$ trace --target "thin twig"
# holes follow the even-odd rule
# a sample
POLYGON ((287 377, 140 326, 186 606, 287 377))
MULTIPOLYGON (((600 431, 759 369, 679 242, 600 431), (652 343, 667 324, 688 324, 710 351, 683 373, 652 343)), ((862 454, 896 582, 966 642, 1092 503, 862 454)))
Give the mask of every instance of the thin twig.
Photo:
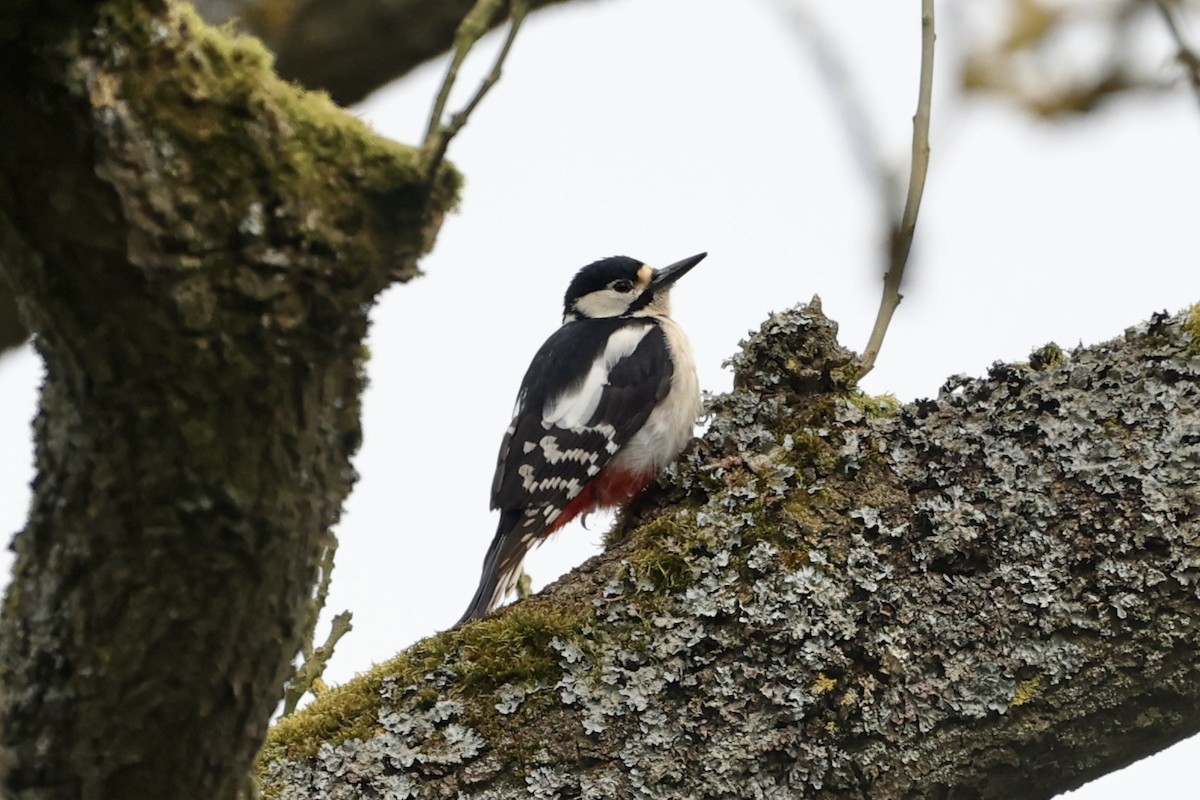
POLYGON ((352 615, 349 611, 344 611, 334 617, 325 642, 314 650, 297 670, 285 690, 284 708, 281 713, 281 717, 292 713, 305 693, 310 692, 317 698, 327 689, 322 677, 337 644, 343 636, 353 630, 352 615))
POLYGON ((352 629, 352 614, 348 611, 341 612, 333 619, 330 632, 324 644, 314 648, 316 625, 327 600, 338 542, 334 533, 328 532, 318 564, 320 575, 316 591, 311 602, 302 638, 300 654, 303 659, 284 686, 284 706, 280 716, 286 716, 293 712, 306 692, 320 693, 324 685, 321 678, 339 640, 352 629))
POLYGON ((428 123, 423 148, 423 172, 427 182, 432 181, 444 158, 451 141, 466 124, 471 114, 490 90, 500 79, 503 67, 519 29, 528 11, 528 0, 512 0, 508 3, 510 22, 509 31, 491 70, 466 106, 444 123, 447 102, 461 65, 473 47, 490 28, 492 22, 505 6, 505 0, 478 0, 461 22, 455 36, 454 52, 436 99, 428 123))
POLYGON ((1154 4, 1157 6, 1166 25, 1178 48, 1177 60, 1185 67, 1198 101, 1200 103, 1200 56, 1187 42, 1166 0, 1154 0, 1154 4))
POLYGON ((934 19, 934 0, 922 0, 922 50, 918 104, 913 123, 912 162, 907 195, 901 219, 893 227, 890 235, 888 269, 884 277, 884 288, 875 323, 860 366, 859 378, 864 377, 873 368, 892 316, 903 298, 899 290, 912 245, 929 162, 930 148, 929 143, 935 34, 934 19))
POLYGON ((489 30, 492 21, 503 7, 505 0, 478 0, 475 4, 461 20, 456 30, 452 58, 434 103, 427 125, 424 141, 426 145, 430 144, 441 125, 448 99, 457 77, 458 71, 471 49, 489 30))

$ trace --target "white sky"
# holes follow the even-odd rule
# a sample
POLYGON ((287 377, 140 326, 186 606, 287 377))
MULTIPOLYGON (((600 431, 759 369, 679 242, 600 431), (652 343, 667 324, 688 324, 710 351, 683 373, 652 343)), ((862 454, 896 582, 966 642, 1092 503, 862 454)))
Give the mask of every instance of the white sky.
MULTIPOLYGON (((347 506, 328 611, 353 610, 355 630, 341 642, 327 678, 339 682, 455 621, 470 598, 496 521, 486 508, 495 453, 528 359, 559 322, 561 294, 575 269, 599 257, 622 253, 660 265, 706 249, 710 255, 673 292, 677 317, 692 336, 705 389, 726 391, 731 380, 720 364, 768 313, 820 294, 846 345, 861 350, 878 305, 879 203, 862 179, 812 63, 771 0, 738 4, 707 0, 614 0, 574 4, 530 17, 501 80, 450 151, 468 180, 460 213, 448 217, 423 279, 387 292, 374 315, 359 483, 347 506)), ((1018 360, 1049 340, 1067 346, 1110 339, 1152 312, 1200 302, 1200 109, 1186 90, 1114 103, 1081 122, 1043 124, 1004 105, 954 98, 952 72, 961 41, 951 19, 941 20, 931 167, 906 294, 867 389, 909 399, 931 395, 953 373, 981 374, 994 360, 1018 360)), ((823 25, 849 62, 889 164, 906 165, 919 55, 918 0, 819 3, 823 25)), ((28 349, 0 362, 0 532, 20 529, 29 502, 30 432, 40 367, 28 349)), ((1141 796, 1194 798, 1198 738, 1070 794, 1080 800, 1141 796)), ((384 135, 415 143, 443 67, 441 61, 374 95, 360 110, 384 135)), ((537 587, 594 554, 606 522, 596 519, 590 531, 573 524, 526 562, 537 587)), ((470 65, 461 87, 472 92, 487 64, 470 65)), ((1166 40, 1147 41, 1170 75, 1166 40)))

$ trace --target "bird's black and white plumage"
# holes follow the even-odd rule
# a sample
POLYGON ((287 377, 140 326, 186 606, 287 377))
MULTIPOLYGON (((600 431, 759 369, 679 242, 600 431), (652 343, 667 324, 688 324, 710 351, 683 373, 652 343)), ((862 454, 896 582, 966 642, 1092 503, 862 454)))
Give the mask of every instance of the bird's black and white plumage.
POLYGON ((514 588, 528 549, 580 514, 602 507, 624 506, 642 491, 688 444, 700 409, 700 394, 689 342, 670 316, 669 291, 676 280, 706 257, 701 253, 658 271, 628 256, 606 258, 584 267, 575 275, 565 294, 563 324, 538 350, 522 382, 513 418, 502 442, 492 487, 491 506, 501 512, 499 525, 484 561, 481 583, 460 623, 486 615, 514 588))

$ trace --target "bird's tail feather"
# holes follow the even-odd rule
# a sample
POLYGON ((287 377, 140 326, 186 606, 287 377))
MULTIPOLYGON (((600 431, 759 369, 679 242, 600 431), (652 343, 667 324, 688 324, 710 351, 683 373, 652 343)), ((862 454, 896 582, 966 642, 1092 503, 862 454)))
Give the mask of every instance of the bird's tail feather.
POLYGON ((527 519, 523 510, 502 511, 496 533, 484 559, 480 583, 468 608, 457 624, 462 624, 472 620, 481 618, 495 608, 508 593, 514 589, 520 576, 523 559, 536 540, 536 534, 526 530, 522 523, 527 519))

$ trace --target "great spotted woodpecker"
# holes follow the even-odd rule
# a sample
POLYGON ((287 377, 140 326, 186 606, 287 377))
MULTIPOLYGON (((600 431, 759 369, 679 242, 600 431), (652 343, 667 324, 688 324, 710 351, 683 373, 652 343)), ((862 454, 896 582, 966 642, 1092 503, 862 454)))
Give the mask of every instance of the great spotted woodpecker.
POLYGON ((491 492, 491 507, 501 512, 498 528, 484 560, 481 582, 460 624, 487 615, 515 587, 526 552, 575 517, 599 508, 624 506, 641 493, 690 441, 700 409, 700 395, 691 348, 682 330, 670 318, 669 292, 674 282, 707 256, 704 252, 658 270, 629 257, 610 257, 581 268, 565 293, 563 325, 539 348, 521 384, 512 421, 503 438, 491 492))

